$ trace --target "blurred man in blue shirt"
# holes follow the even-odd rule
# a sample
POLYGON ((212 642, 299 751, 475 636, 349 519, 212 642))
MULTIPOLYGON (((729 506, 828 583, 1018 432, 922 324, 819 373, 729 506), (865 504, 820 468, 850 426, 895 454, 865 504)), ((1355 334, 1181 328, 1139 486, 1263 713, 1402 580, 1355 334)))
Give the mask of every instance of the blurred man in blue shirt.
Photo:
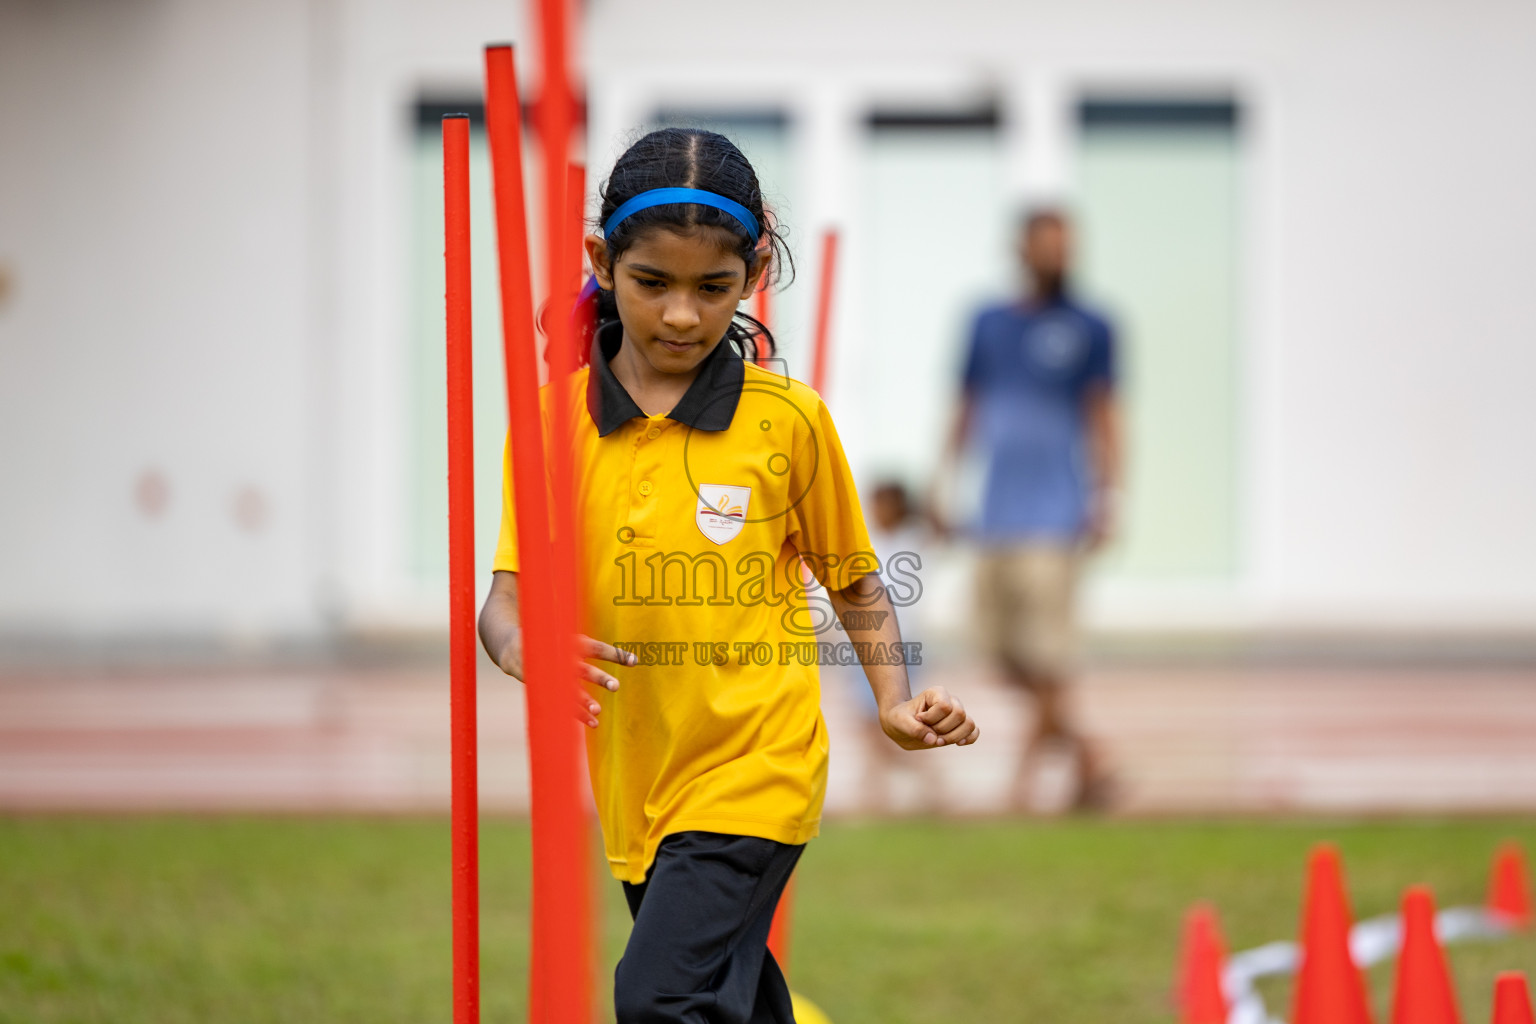
POLYGON ((1028 808, 1040 750, 1047 741, 1067 746, 1075 763, 1073 807, 1101 808, 1108 798, 1110 780, 1093 745, 1077 729, 1066 686, 1075 671, 1076 591, 1084 557, 1113 535, 1122 458, 1116 391, 1116 344, 1109 321, 1076 300, 1068 285, 1072 241, 1069 220, 1058 210, 1039 210, 1028 215, 1021 229, 1019 252, 1027 277, 1027 298, 982 310, 975 319, 964 369, 961 400, 946 464, 953 465, 965 444, 975 444, 986 459, 986 489, 974 534, 982 547, 978 584, 979 616, 987 646, 1011 681, 1034 700, 1035 728, 1021 754, 1010 797, 1018 809, 1028 808))

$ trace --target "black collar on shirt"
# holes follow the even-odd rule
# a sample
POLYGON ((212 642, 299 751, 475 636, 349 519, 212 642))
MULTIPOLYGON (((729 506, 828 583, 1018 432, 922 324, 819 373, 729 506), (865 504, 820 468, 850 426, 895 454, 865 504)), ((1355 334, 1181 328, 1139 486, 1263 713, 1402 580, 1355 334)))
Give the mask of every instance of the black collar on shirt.
MULTIPOLYGON (((727 339, 722 339, 700 365, 698 374, 678 403, 668 414, 669 418, 694 428, 707 431, 722 431, 730 427, 741 393, 745 374, 742 361, 727 339)), ((631 419, 645 415, 613 373, 608 361, 619 351, 622 338, 622 324, 616 320, 600 326, 593 339, 586 396, 587 408, 600 436, 605 437, 631 419)))

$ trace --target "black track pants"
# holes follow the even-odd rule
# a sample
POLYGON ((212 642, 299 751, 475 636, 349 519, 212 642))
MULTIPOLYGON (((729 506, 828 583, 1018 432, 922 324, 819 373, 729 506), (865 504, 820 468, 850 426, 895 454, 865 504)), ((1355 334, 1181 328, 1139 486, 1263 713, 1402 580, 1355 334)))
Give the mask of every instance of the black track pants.
POLYGON ((794 1024, 788 985, 766 945, 775 906, 804 847, 757 838, 706 832, 684 832, 665 837, 645 882, 623 886, 635 925, 615 974, 615 1005, 618 1024, 794 1024))

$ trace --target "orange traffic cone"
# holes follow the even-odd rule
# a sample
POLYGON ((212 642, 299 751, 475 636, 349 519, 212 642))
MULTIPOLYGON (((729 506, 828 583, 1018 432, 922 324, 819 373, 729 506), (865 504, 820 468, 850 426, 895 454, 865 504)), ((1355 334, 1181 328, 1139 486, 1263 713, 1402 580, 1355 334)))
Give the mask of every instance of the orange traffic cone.
POLYGON ((1525 975, 1521 972, 1504 972, 1499 975, 1496 982, 1493 1024, 1536 1024, 1525 975))
POLYGON ((1435 933, 1435 912, 1432 893, 1424 886, 1415 886, 1406 891, 1402 906, 1402 944, 1398 959, 1391 1022, 1395 1024, 1462 1024, 1451 978, 1443 950, 1435 933))
POLYGON ((1226 1024, 1229 1008, 1222 984, 1225 950, 1214 910, 1207 904, 1198 904, 1185 915, 1178 981, 1177 996, 1181 1024, 1226 1024))
POLYGON ((1532 903, 1528 874, 1523 851, 1517 843, 1509 842, 1502 845, 1496 855, 1490 882, 1488 909, 1519 927, 1525 927, 1531 924, 1533 918, 1532 903))
POLYGON ((1315 849, 1310 858, 1301 936, 1301 958, 1294 990, 1293 1024, 1371 1024, 1372 1020, 1362 975, 1350 954, 1349 937, 1352 923, 1337 850, 1325 843, 1315 849))

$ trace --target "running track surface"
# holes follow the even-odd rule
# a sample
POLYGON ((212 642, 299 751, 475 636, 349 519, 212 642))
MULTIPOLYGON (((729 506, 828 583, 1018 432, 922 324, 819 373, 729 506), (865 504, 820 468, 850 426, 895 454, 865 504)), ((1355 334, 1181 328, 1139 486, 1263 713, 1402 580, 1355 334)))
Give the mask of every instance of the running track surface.
MULTIPOLYGON (((449 788, 447 669, 298 669, 0 675, 0 810, 438 812, 446 809, 449 788)), ((1104 668, 1086 674, 1080 689, 1083 716, 1120 769, 1122 813, 1483 811, 1536 810, 1536 669, 1205 668, 1104 668)), ((961 664, 929 667, 925 680, 961 694, 984 728, 976 746, 901 757, 888 806, 866 806, 863 710, 845 679, 824 681, 824 706, 833 745, 828 814, 920 809, 922 793, 941 792, 950 812, 982 815, 1003 812, 1013 760, 1029 716, 1024 704, 985 668, 961 664)), ((482 803, 489 812, 519 812, 526 808, 526 772, 520 685, 488 668, 480 681, 482 803)), ((1047 758, 1035 803, 1048 811, 1065 789, 1064 760, 1047 758)))

